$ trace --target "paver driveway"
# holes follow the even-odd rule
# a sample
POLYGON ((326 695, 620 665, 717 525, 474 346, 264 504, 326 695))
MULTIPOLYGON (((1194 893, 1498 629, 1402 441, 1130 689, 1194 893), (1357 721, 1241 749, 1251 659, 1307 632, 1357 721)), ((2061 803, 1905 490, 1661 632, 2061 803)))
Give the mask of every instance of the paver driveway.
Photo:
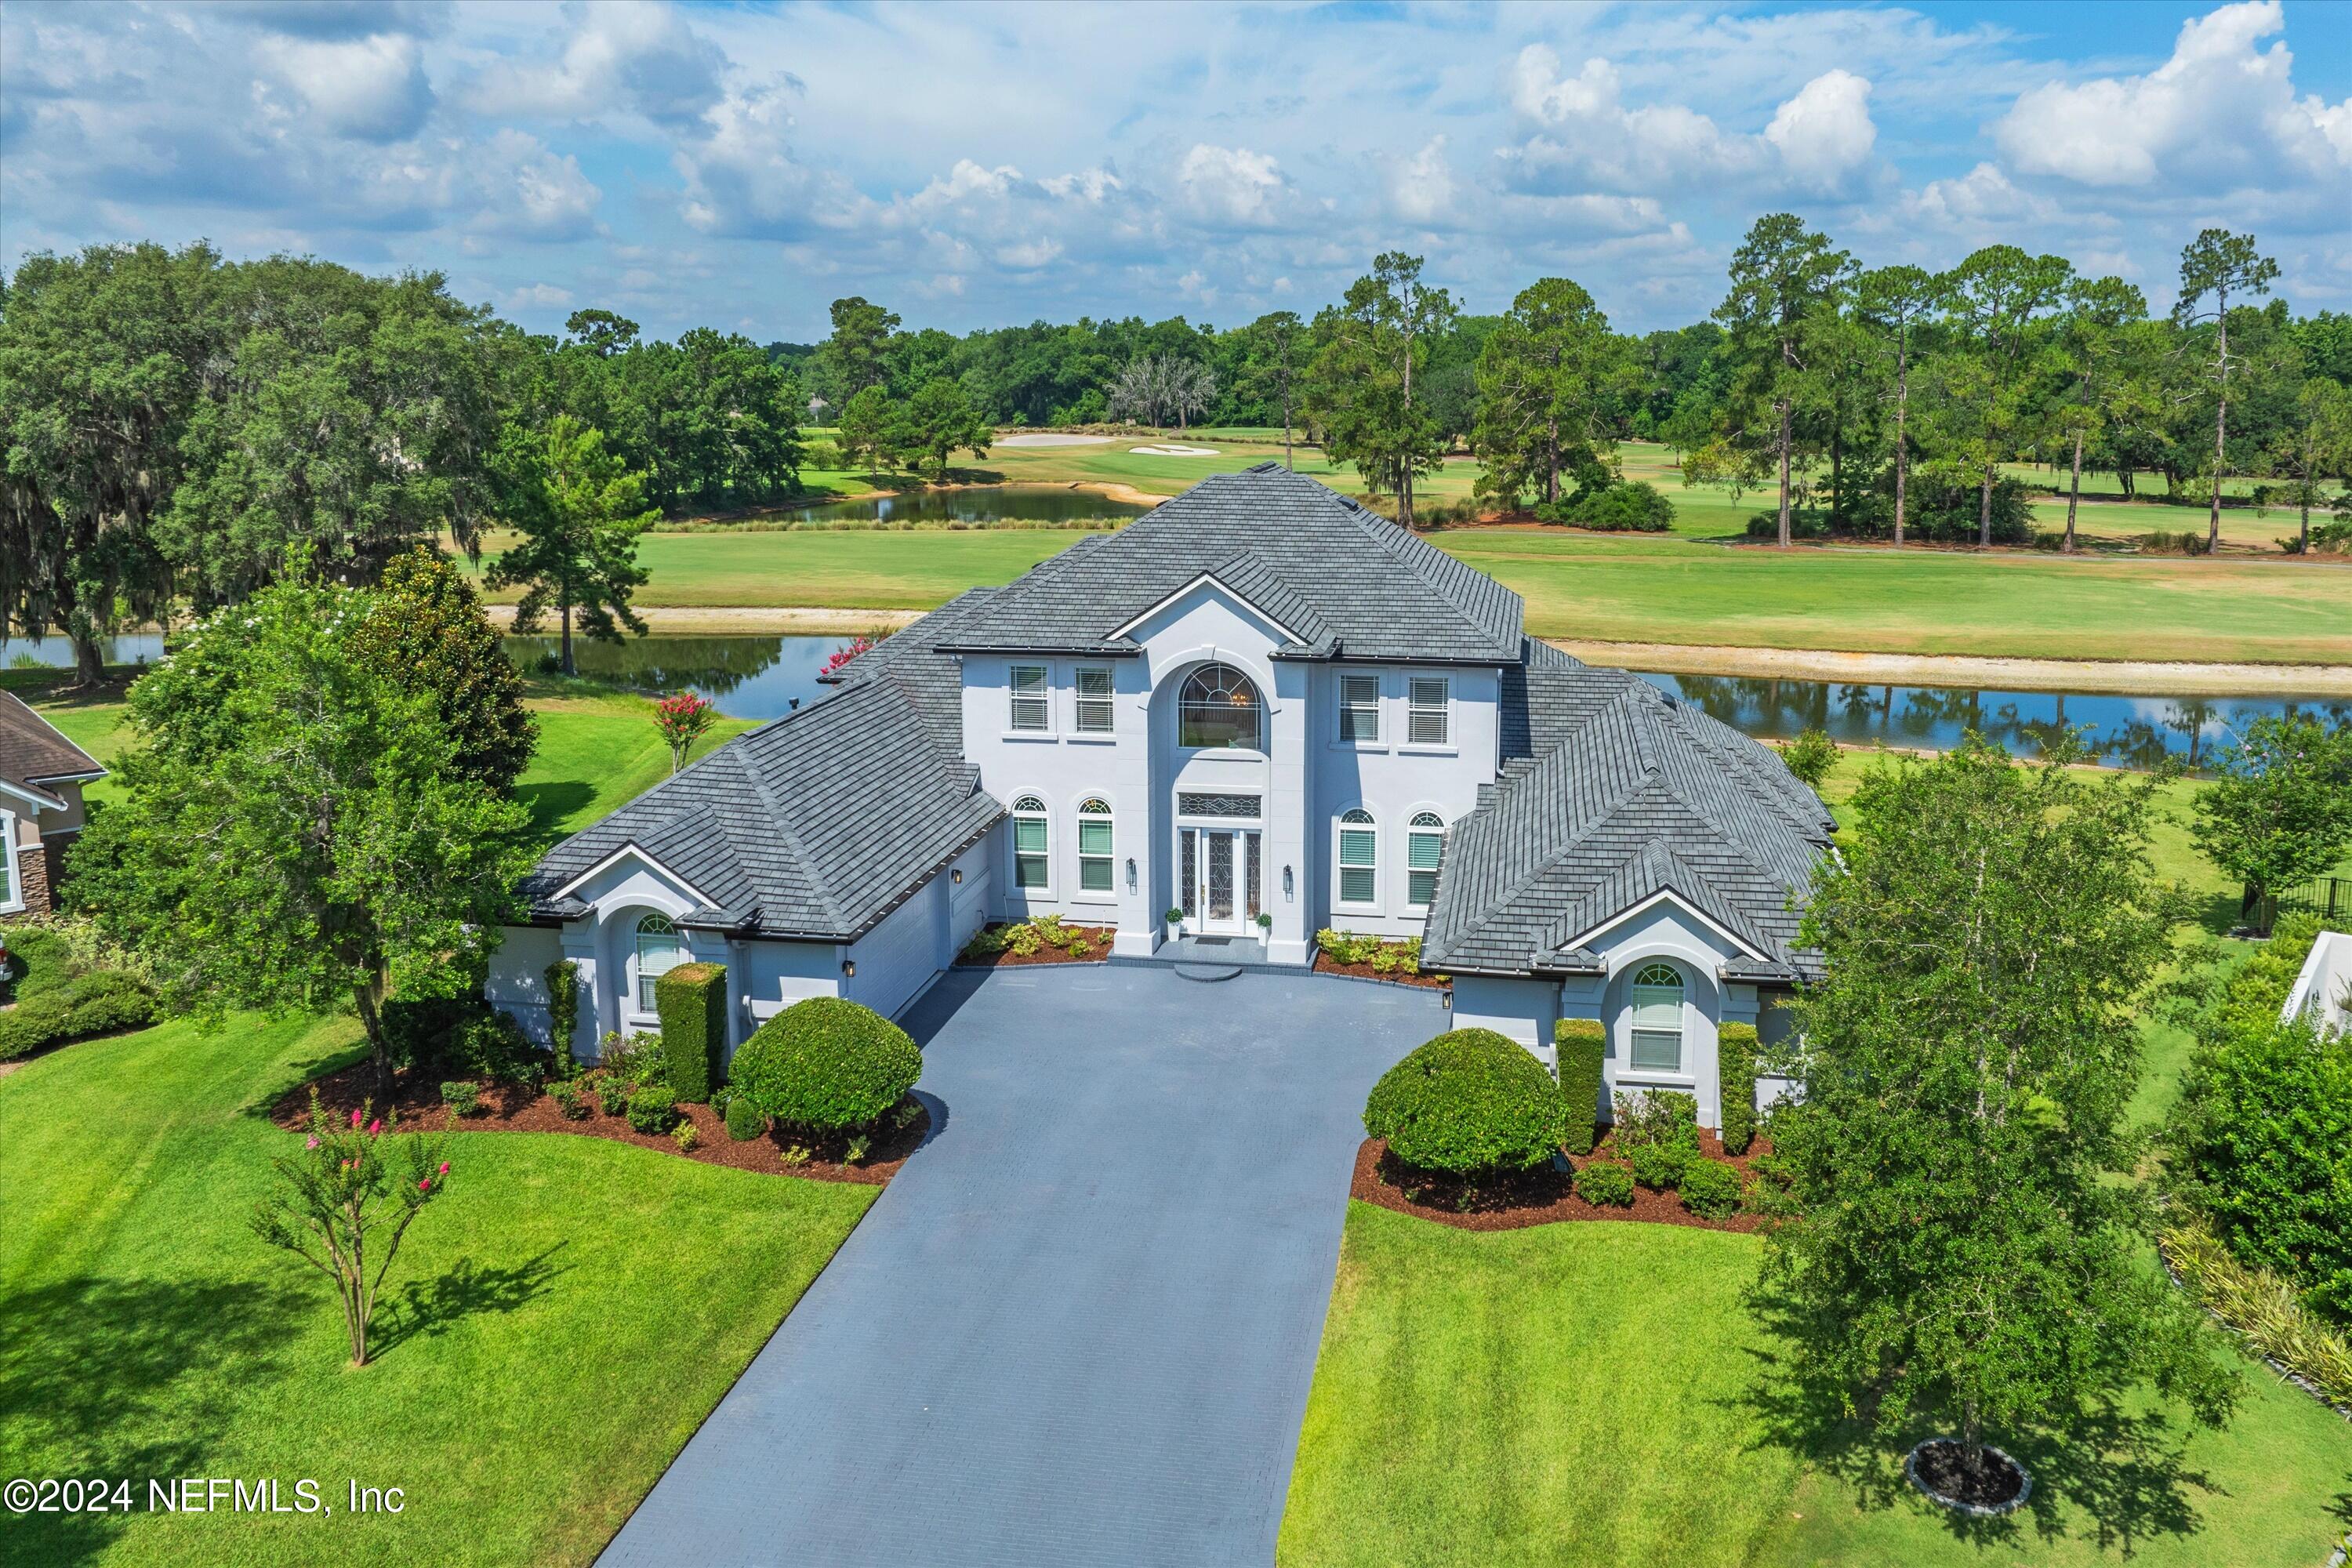
POLYGON ((1202 985, 1155 968, 1076 966, 950 974, 908 1021, 927 1054, 923 1082, 938 1127, 610 1545, 611 1564, 1177 1565, 1203 1568, 1269 1563, 1334 1275, 1362 1101, 1381 1071, 1446 1023, 1431 992, 1263 973, 1202 985))

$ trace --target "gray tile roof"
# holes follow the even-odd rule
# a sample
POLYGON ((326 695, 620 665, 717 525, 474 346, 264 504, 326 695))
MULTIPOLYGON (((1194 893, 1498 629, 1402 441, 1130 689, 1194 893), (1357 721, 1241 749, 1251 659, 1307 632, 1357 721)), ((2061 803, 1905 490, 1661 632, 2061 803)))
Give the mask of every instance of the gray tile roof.
POLYGON ((848 940, 863 933, 1003 816, 1003 807, 977 786, 977 770, 962 759, 929 662, 944 658, 882 660, 879 648, 855 662, 877 661, 836 694, 737 738, 602 821, 554 847, 521 887, 541 919, 574 918, 584 910, 559 889, 628 846, 688 882, 703 901, 686 922, 758 935, 848 940))
POLYGON ((1114 533, 1089 536, 994 594, 933 646, 976 651, 1061 651, 1100 654, 1133 653, 1138 645, 1115 634, 1123 626, 1207 574, 1218 579, 1288 628, 1295 639, 1278 657, 1507 664, 1520 657, 1522 606, 1518 596, 1482 573, 1318 482, 1267 462, 1240 473, 1212 476, 1114 533))
POLYGON ((1814 956, 1798 949, 1790 896, 1803 889, 1833 827, 1827 808, 1765 747, 1624 671, 1595 668, 1530 639, 1525 658, 1505 674, 1502 776, 1451 832, 1422 954, 1429 970, 1520 973, 1590 969, 1594 956, 1580 944, 1594 929, 1663 891, 1671 891, 1751 950, 1737 965, 1748 979, 1796 979, 1814 973, 1814 956))

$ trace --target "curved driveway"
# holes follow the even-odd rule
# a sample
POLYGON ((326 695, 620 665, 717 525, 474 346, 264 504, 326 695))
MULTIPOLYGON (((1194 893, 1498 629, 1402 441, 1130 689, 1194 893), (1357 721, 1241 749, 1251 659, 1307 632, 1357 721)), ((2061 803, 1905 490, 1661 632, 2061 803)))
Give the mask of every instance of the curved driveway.
POLYGON ((935 1131, 605 1551, 605 1564, 1241 1565, 1270 1563, 1334 1273, 1363 1100, 1381 1070, 1447 1024, 1433 992, 1259 973, 1205 985, 1147 967, 1074 966, 950 973, 907 1020, 925 1051, 935 1131))

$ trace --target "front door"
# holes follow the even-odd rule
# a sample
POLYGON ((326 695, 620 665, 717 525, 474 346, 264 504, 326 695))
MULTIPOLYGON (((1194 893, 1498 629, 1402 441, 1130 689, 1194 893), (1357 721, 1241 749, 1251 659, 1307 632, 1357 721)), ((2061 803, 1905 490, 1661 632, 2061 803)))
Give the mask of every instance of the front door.
POLYGON ((1259 910, 1260 835, 1257 831, 1188 826, 1180 828, 1179 860, 1183 908, 1188 924, 1203 935, 1255 935, 1255 921, 1259 910))

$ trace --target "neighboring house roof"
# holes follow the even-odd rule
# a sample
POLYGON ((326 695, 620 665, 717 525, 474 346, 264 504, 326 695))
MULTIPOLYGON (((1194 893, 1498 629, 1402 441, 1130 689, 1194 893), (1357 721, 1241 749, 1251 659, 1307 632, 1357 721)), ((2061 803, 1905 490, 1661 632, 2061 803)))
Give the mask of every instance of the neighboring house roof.
POLYGON ((2352 1033, 2352 933, 2323 930, 2317 936, 2281 1011, 2281 1023, 2290 1023, 2305 1015, 2320 1032, 2352 1033))
POLYGON ((1503 681, 1503 775, 1451 830, 1422 955, 1424 969, 1505 973, 1591 973, 1599 962, 1584 940, 1642 905, 1669 895, 1715 926, 1742 952, 1726 969, 1748 982, 1791 981, 1816 973, 1817 959, 1795 947, 1797 921, 1789 896, 1802 890, 1834 827, 1827 810, 1769 749, 1625 671, 1594 668, 1533 640, 1503 681))
POLYGON ((1090 535, 992 595, 950 629, 933 633, 931 647, 957 651, 1134 654, 1139 646, 1122 633, 1135 619, 1207 576, 1257 608, 1296 639, 1276 649, 1276 657, 1504 665, 1520 657, 1522 605, 1518 595, 1456 558, 1319 483, 1268 462, 1239 473, 1213 475, 1112 533, 1090 535))
POLYGON ((833 696, 737 738, 594 826, 556 845, 526 879, 521 889, 541 919, 574 919, 587 910, 572 890, 582 876, 630 848, 682 881, 706 903, 688 912, 685 922, 749 934, 845 941, 862 934, 1003 816, 1002 805, 977 788, 977 771, 941 742, 938 712, 925 713, 918 679, 877 668, 833 696))
POLYGON ((67 802, 51 785, 103 778, 107 770, 14 694, 0 691, 0 783, 13 786, 13 793, 32 797, 52 809, 63 809, 67 802))

